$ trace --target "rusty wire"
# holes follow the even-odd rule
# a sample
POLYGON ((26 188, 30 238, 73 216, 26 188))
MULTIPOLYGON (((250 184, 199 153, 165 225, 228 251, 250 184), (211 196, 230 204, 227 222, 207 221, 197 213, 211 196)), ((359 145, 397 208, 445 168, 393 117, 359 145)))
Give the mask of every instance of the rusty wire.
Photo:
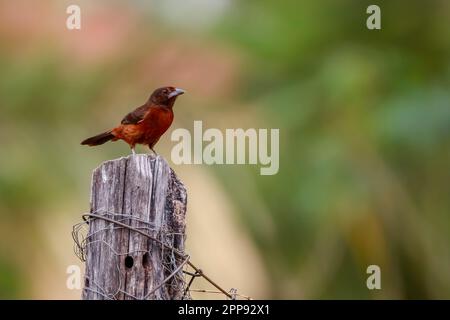
MULTIPOLYGON (((172 243, 175 233, 165 233, 162 239, 166 240, 165 242, 142 230, 152 231, 149 223, 130 215, 107 212, 108 211, 98 211, 95 213, 87 213, 82 215, 83 222, 78 223, 73 226, 72 236, 74 240, 74 251, 81 261, 86 262, 86 252, 88 247, 97 241, 91 241, 93 234, 89 233, 88 228, 89 222, 95 219, 101 219, 114 225, 113 230, 124 228, 137 233, 151 240, 155 243, 159 245, 162 250, 169 250, 169 255, 162 255, 170 258, 163 262, 164 267, 169 274, 160 284, 155 287, 143 297, 136 297, 122 289, 120 284, 116 292, 112 293, 105 292, 98 284, 94 283, 97 288, 85 287, 84 290, 89 290, 94 292, 106 299, 116 299, 118 294, 120 293, 136 300, 142 299, 146 299, 152 294, 165 285, 169 285, 179 292, 183 292, 181 299, 192 299, 190 294, 191 292, 204 293, 223 294, 225 298, 235 300, 238 298, 249 300, 252 298, 244 295, 238 294, 236 289, 232 289, 227 291, 220 286, 208 276, 198 267, 190 261, 190 256, 174 247, 170 241, 167 241, 172 236, 172 243), (203 278, 217 290, 195 289, 190 289, 196 278, 203 278), (142 223, 146 226, 137 228, 123 222, 132 219, 142 223), (186 276, 191 277, 186 284, 186 276), (192 268, 193 272, 189 272, 188 268, 192 268), (121 219, 113 219, 119 217, 121 219), (182 262, 178 263, 179 259, 182 262)), ((135 252, 116 252, 109 243, 101 240, 116 256, 128 255, 135 252)), ((96 232, 111 230, 111 228, 106 227, 96 232)))

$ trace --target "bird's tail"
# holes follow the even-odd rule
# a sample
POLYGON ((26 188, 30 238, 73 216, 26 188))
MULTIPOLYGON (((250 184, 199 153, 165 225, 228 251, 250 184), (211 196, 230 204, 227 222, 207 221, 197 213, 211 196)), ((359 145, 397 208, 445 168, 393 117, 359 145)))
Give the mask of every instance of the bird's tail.
POLYGON ((94 146, 103 144, 108 141, 109 141, 115 137, 110 130, 106 132, 102 133, 84 140, 84 141, 81 142, 81 145, 85 145, 94 146))

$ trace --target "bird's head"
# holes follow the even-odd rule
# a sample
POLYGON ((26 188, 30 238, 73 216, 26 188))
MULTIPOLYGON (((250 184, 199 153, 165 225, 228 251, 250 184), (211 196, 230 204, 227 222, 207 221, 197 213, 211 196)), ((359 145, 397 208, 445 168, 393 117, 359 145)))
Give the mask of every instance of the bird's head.
POLYGON ((149 99, 150 102, 158 105, 171 108, 173 105, 177 97, 186 92, 182 89, 169 86, 167 87, 162 87, 155 90, 151 95, 149 99))

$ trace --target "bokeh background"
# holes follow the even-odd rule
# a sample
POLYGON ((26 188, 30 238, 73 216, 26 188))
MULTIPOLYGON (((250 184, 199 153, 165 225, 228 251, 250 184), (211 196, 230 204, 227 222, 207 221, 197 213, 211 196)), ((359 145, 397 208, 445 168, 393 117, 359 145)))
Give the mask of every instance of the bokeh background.
MULTIPOLYGON (((417 1, 310 0, 306 1, 231 0, 97 1, 0 1, 0 9, 0 298, 78 299, 82 291, 66 289, 67 266, 80 263, 74 255, 70 229, 89 208, 90 174, 103 161, 130 153, 125 143, 110 143, 94 149, 78 145, 81 140, 116 124, 129 110, 142 104, 154 88, 164 85, 176 85, 189 91, 175 105, 176 118, 172 128, 193 128, 193 120, 203 120, 205 128, 280 128, 280 172, 273 176, 259 176, 259 166, 172 165, 189 189, 188 248, 194 262, 225 288, 234 288, 254 298, 299 299, 319 298, 364 299, 450 298, 450 2, 445 0, 417 1), (366 27, 366 7, 378 3, 382 11, 382 31, 369 31, 366 27), (382 290, 369 291, 366 286, 366 267, 372 263, 382 267, 382 290), (66 29, 66 7, 72 3, 81 6, 81 30, 66 29)), ((170 161, 170 131, 156 147, 170 161)), ((205 294, 195 298, 215 298, 205 294)))

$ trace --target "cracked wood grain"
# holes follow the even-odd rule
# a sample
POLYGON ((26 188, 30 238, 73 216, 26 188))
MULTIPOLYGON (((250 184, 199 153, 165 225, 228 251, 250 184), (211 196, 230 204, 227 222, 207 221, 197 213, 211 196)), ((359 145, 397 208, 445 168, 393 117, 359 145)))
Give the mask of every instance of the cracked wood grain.
MULTIPOLYGON (((91 190, 91 212, 103 215, 144 231, 184 252, 185 220, 187 196, 185 187, 164 159, 158 156, 140 154, 104 162, 93 172, 91 190)), ((183 293, 179 285, 174 285, 175 277, 160 288, 151 293, 176 267, 180 261, 174 261, 173 254, 145 236, 101 219, 90 219, 87 243, 85 282, 82 298, 87 300, 108 299, 155 299, 164 300, 181 298, 183 293)))

